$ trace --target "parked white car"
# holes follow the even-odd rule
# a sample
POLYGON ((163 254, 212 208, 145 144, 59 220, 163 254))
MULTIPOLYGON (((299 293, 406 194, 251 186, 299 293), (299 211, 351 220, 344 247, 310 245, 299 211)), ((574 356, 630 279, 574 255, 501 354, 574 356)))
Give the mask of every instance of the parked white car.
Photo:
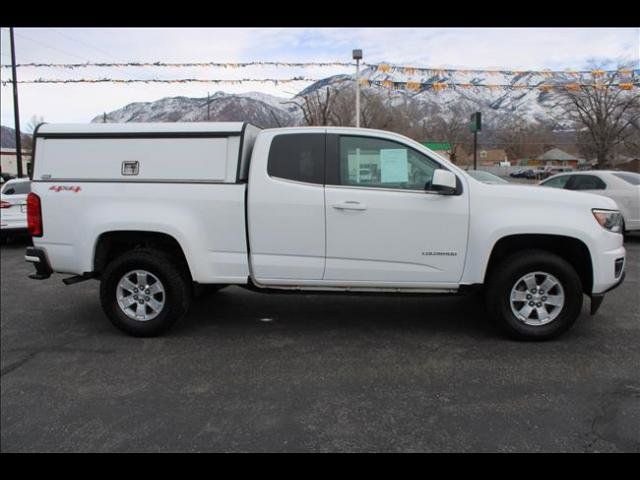
POLYGON ((542 186, 566 189, 598 194, 613 199, 617 204, 622 215, 625 232, 640 230, 640 174, 631 172, 615 171, 598 171, 573 172, 555 175, 541 182, 542 186))
POLYGON ((30 179, 13 179, 3 183, 0 192, 0 241, 4 242, 9 237, 14 235, 27 234, 26 202, 28 193, 30 192, 30 179))
POLYGON ((591 312, 595 314, 606 293, 624 280, 625 257, 620 214, 614 201, 603 196, 549 189, 541 196, 539 186, 491 185, 477 181, 454 164, 407 137, 386 131, 340 127, 304 127, 261 130, 246 123, 200 123, 42 125, 34 134, 33 190, 27 198, 28 229, 35 241, 24 256, 37 270, 30 278, 45 279, 55 272, 72 274, 63 280, 67 285, 93 278, 100 280, 100 298, 105 315, 121 330, 137 336, 159 335, 187 312, 197 284, 236 285, 264 292, 313 292, 411 295, 456 294, 475 289, 483 290, 489 315, 514 337, 539 340, 554 337, 569 329, 581 313, 584 293, 591 297, 591 312), (376 171, 374 178, 361 179, 362 168, 376 171))

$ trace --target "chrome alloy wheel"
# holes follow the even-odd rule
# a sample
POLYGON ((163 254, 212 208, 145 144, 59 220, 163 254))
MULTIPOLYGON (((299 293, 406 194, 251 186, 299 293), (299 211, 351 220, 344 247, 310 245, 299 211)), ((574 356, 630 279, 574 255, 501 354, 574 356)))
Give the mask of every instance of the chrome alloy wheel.
POLYGON ((128 317, 138 321, 146 321, 151 320, 157 316, 162 310, 164 306, 166 298, 165 290, 163 284, 156 276, 149 272, 144 270, 134 270, 125 274, 120 280, 117 285, 116 292, 116 296, 119 307, 128 317))
POLYGON ((528 325, 539 326, 552 322, 560 313, 565 303, 564 291, 560 282, 557 278, 546 272, 537 271, 526 274, 516 281, 511 291, 510 298, 511 310, 517 319, 528 325))

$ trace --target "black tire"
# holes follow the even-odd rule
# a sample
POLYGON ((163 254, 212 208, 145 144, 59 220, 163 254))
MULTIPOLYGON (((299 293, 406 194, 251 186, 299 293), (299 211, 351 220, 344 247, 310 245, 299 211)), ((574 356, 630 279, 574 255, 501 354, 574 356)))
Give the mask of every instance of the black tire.
POLYGON ((546 340, 559 336, 570 328, 581 313, 583 300, 583 290, 581 280, 573 267, 561 257, 547 251, 530 249, 518 252, 509 256, 500 262, 492 272, 488 280, 485 292, 487 309, 490 315, 507 334, 513 338, 521 340, 546 340), (511 290, 519 279, 528 273, 540 271, 545 272, 555 276, 564 291, 565 300, 557 317, 545 325, 530 325, 518 319, 512 310, 510 300, 511 290))
POLYGON ((100 298, 102 307, 109 320, 119 329, 131 335, 141 337, 149 337, 158 335, 169 329, 174 323, 185 315, 189 308, 192 295, 191 282, 185 269, 179 265, 168 255, 164 251, 148 248, 132 250, 121 255, 109 263, 101 275, 100 298), (144 321, 136 320, 127 316, 119 305, 116 296, 117 285, 124 275, 130 271, 139 269, 147 271, 158 278, 164 287, 166 297, 162 308, 155 318, 144 321))

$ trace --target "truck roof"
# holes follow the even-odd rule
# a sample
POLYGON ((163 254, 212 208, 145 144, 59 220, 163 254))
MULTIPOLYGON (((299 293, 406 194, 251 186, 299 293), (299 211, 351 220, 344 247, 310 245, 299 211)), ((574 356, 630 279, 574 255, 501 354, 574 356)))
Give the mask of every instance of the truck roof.
POLYGON ((114 134, 124 133, 128 134, 143 133, 188 133, 197 132, 239 134, 241 133, 246 122, 196 122, 156 123, 135 123, 100 123, 78 124, 42 124, 37 131, 37 135, 46 134, 114 134))

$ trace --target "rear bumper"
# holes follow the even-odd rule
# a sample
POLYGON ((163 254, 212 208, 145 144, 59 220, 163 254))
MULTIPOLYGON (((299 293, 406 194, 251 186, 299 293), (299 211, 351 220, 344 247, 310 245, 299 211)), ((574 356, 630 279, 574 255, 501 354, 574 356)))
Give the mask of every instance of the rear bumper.
POLYGON ((628 231, 635 231, 640 230, 640 220, 626 220, 625 225, 625 230, 628 231))
POLYGON ((25 227, 2 227, 0 230, 0 235, 4 236, 25 235, 29 235, 28 229, 25 227))
POLYGON ((9 231, 23 230, 26 231, 27 227, 27 221, 25 215, 12 215, 3 214, 0 219, 0 229, 2 232, 9 231))
POLYGON ((43 249, 36 247, 27 247, 25 254, 25 261, 33 263, 36 270, 36 273, 29 275, 29 278, 41 280, 49 278, 53 272, 45 252, 43 249))

